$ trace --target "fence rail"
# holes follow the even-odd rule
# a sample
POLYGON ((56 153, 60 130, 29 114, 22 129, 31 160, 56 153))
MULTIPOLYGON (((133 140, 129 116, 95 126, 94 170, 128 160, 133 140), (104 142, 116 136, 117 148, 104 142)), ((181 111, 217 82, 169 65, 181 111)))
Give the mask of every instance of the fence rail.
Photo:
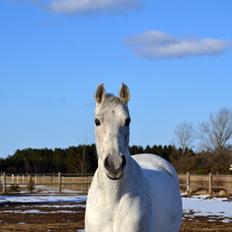
MULTIPOLYGON (((0 193, 3 194, 17 192, 25 194, 27 193, 46 194, 58 193, 59 194, 80 194, 87 193, 92 180, 92 175, 87 175, 81 176, 73 173, 67 174, 58 173, 54 174, 29 174, 25 175, 21 174, 11 174, 1 173, 0 180, 0 193)), ((185 174, 179 174, 180 186, 182 191, 186 191, 188 195, 189 194, 198 192, 203 190, 207 192, 210 196, 222 190, 228 194, 232 194, 232 175, 214 175, 210 173, 207 175, 193 175, 188 172, 185 174)))
POLYGON ((199 192, 203 190, 207 190, 209 196, 210 196, 221 191, 221 195, 223 192, 225 196, 227 193, 227 195, 232 194, 232 175, 212 175, 214 174, 210 173, 207 175, 192 175, 188 172, 185 174, 180 174, 178 175, 179 177, 181 189, 186 191, 187 193, 188 194, 195 193, 199 192))
POLYGON ((14 192, 25 193, 23 194, 29 193, 46 194, 50 193, 69 194, 87 193, 92 180, 92 176, 82 176, 75 174, 68 174, 70 175, 60 173, 52 174, 29 174, 25 175, 21 174, 10 174, 2 173, 0 179, 0 192, 3 194, 14 192))

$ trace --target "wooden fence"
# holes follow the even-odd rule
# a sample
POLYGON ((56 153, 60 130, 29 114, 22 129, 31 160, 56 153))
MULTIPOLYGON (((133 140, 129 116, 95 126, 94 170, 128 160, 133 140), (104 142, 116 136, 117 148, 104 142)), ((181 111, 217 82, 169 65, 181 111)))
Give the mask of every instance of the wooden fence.
POLYGON ((209 196, 216 194, 218 194, 220 191, 227 195, 232 194, 232 175, 214 175, 210 173, 207 175, 192 175, 188 172, 185 174, 179 174, 180 185, 182 190, 187 192, 187 194, 192 194, 201 192, 205 191, 209 196))
MULTIPOLYGON (((42 174, 24 175, 10 174, 2 173, 0 179, 0 194, 12 193, 16 192, 24 194, 30 193, 41 194, 85 194, 87 193, 92 180, 92 175, 81 176, 74 174, 63 174, 59 173, 53 174, 42 174)), ((197 193, 205 191, 210 196, 222 190, 228 194, 232 194, 232 175, 212 175, 210 172, 209 175, 193 175, 188 172, 185 174, 178 174, 179 177, 181 190, 186 192, 189 194, 193 193, 197 193)))
POLYGON ((25 194, 29 193, 42 194, 52 194, 56 193, 63 194, 80 194, 87 193, 92 180, 92 176, 88 175, 82 176, 75 174, 61 174, 60 172, 55 174, 35 174, 31 175, 29 174, 25 175, 19 174, 10 174, 2 173, 0 180, 0 192, 3 194, 16 192, 25 194))

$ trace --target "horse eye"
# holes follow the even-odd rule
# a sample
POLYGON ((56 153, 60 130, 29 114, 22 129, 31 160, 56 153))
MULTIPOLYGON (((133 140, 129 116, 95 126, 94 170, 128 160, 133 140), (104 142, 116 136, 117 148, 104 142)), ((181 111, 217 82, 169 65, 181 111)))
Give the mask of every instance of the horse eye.
POLYGON ((96 126, 100 126, 101 124, 100 120, 96 118, 95 120, 95 124, 96 126))
POLYGON ((128 117, 125 121, 125 125, 128 126, 130 125, 131 119, 129 118, 128 117))

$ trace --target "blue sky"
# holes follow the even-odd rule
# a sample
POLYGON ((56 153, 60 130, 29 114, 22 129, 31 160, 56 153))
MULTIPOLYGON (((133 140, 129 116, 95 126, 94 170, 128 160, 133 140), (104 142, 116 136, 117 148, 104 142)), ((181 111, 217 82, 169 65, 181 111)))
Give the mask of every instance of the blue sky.
POLYGON ((201 122, 206 120, 211 112, 215 112, 221 107, 231 108, 232 90, 232 53, 231 46, 232 34, 231 27, 232 17, 231 12, 232 4, 230 0, 201 1, 167 0, 93 0, 89 1, 81 0, 14 0, 0 0, 0 104, 1 108, 0 123, 0 157, 5 157, 16 150, 29 147, 38 148, 66 147, 83 143, 91 143, 95 142, 93 125, 95 102, 93 97, 97 84, 104 82, 107 90, 117 94, 122 81, 129 86, 132 97, 129 105, 132 119, 130 143, 139 145, 168 144, 173 141, 175 126, 182 121, 188 121, 193 123, 195 127, 201 122))

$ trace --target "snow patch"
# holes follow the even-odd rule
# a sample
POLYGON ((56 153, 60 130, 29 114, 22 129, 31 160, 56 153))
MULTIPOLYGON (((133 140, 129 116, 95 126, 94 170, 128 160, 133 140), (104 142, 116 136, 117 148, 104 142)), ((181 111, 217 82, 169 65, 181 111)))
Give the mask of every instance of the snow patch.
POLYGON ((217 198, 207 199, 208 195, 207 197, 203 195, 204 196, 194 196, 190 198, 182 198, 183 205, 183 209, 185 214, 191 214, 195 216, 216 216, 220 218, 228 218, 228 220, 232 220, 232 202, 225 198, 217 198))
POLYGON ((0 203, 14 202, 15 203, 45 203, 64 202, 75 202, 79 203, 80 202, 84 202, 87 200, 87 196, 86 195, 76 196, 10 196, 0 195, 0 203))
POLYGON ((64 210, 54 211, 50 211, 34 210, 2 210, 4 211, 0 211, 0 214, 5 213, 21 214, 50 214, 63 213, 67 213, 71 214, 76 213, 80 213, 80 211, 72 211, 64 210))

